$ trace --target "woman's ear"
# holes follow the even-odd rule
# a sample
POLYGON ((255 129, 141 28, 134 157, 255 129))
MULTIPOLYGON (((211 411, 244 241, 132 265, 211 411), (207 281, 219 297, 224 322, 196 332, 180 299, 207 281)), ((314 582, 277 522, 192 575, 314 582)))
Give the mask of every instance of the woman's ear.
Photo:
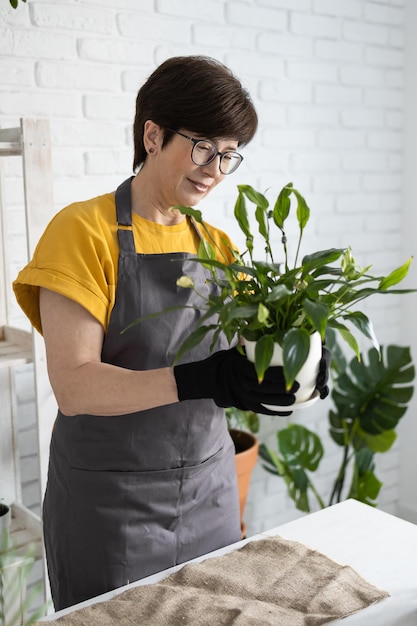
POLYGON ((144 131, 143 140, 145 149, 147 153, 155 153, 161 148, 163 140, 163 129, 158 125, 151 120, 147 120, 144 125, 144 131))

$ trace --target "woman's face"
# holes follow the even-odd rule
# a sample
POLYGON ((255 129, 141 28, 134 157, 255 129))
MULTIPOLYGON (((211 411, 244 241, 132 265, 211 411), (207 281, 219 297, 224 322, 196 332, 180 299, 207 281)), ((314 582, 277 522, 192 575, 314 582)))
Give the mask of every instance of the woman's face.
MULTIPOLYGON (((193 143, 181 135, 175 134, 168 144, 164 148, 159 150, 158 159, 158 170, 160 174, 161 190, 170 207, 179 204, 190 206, 194 206, 210 192, 224 177, 219 168, 220 158, 218 154, 213 161, 207 165, 197 165, 192 161, 191 154, 193 147, 193 143)), ((214 139, 212 141, 221 153, 229 150, 236 151, 239 143, 232 139, 214 139)), ((184 129, 179 129, 182 133, 198 140, 207 138, 192 133, 184 129)))

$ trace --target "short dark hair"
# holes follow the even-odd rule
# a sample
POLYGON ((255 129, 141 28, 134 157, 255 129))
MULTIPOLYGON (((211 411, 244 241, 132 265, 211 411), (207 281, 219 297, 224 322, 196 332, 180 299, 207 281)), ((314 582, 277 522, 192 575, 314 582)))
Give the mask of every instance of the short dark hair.
POLYGON ((150 119, 164 129, 163 147, 172 139, 173 133, 168 129, 177 130, 182 128, 208 138, 226 137, 235 138, 240 146, 248 143, 254 136, 258 123, 257 115, 249 93, 228 67, 213 58, 202 56, 183 56, 169 58, 155 70, 139 90, 136 101, 136 111, 133 129, 134 135, 134 154, 133 171, 145 161, 147 154, 143 143, 144 123, 150 119))

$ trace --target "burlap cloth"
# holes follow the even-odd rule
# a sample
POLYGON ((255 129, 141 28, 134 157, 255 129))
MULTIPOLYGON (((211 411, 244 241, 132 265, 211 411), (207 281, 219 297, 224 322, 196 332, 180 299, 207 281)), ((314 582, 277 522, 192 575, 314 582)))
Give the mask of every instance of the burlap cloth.
POLYGON ((77 611, 54 621, 57 626, 231 626, 273 625, 278 626, 314 626, 327 623, 349 615, 375 603, 390 595, 369 583, 350 567, 338 564, 322 554, 300 543, 276 537, 250 542, 240 549, 220 557, 210 558, 201 563, 190 564, 156 584, 140 586, 124 592, 112 599, 77 611))

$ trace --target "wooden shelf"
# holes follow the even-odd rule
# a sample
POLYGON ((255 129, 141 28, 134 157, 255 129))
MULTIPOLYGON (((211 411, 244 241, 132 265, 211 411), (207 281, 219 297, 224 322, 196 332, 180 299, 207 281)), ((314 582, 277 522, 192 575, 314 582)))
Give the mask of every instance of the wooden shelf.
POLYGON ((0 367, 9 367, 32 362, 33 357, 32 342, 32 334, 26 331, 8 326, 0 326, 0 367))
POLYGON ((33 558, 39 559, 43 557, 42 528, 42 524, 40 518, 20 503, 13 503, 11 506, 12 518, 11 522, 10 537, 13 545, 18 553, 23 556, 27 555, 27 550, 30 545, 34 550, 33 558))
MULTIPOLYGON (((43 549, 41 520, 21 503, 21 459, 19 453, 18 422, 18 405, 16 377, 22 373, 13 370, 33 362, 35 429, 37 452, 40 469, 40 494, 45 492, 49 454, 49 443, 57 408, 48 378, 44 343, 41 336, 32 330, 28 332, 10 326, 9 312, 13 309, 8 300, 12 295, 6 269, 9 265, 7 227, 10 211, 5 202, 4 185, 0 185, 0 253, 1 268, 0 273, 0 394, 1 400, 0 423, 0 496, 12 503, 11 539, 19 557, 27 557, 29 546, 35 548, 33 558, 41 561, 44 580, 45 600, 47 595, 47 582, 43 549)), ((26 224, 26 239, 28 255, 31 259, 38 242, 54 213, 50 131, 48 119, 21 118, 18 127, 0 129, 0 184, 3 179, 3 171, 10 157, 20 156, 23 177, 22 186, 26 224)))
POLYGON ((21 132, 21 128, 10 128, 6 129, 0 129, 0 156, 10 156, 21 155, 22 151, 21 132))

